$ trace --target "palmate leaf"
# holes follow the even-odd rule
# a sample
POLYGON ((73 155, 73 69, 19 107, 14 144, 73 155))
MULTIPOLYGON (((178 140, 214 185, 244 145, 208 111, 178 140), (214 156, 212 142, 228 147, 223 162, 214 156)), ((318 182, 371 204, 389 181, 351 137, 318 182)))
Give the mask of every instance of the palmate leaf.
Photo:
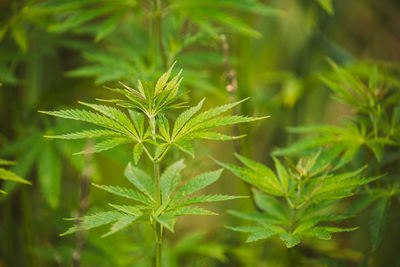
POLYGON ((185 140, 192 140, 197 138, 215 140, 231 140, 242 137, 233 137, 213 132, 210 130, 218 127, 259 120, 269 117, 270 116, 262 117, 254 117, 232 116, 229 115, 225 116, 219 116, 220 114, 229 110, 238 105, 247 99, 242 100, 234 103, 228 104, 211 109, 194 116, 201 108, 204 100, 203 98, 197 106, 188 109, 181 114, 176 121, 170 138, 168 138, 167 142, 179 143, 185 140))
POLYGON ((365 167, 354 171, 340 174, 331 174, 325 159, 330 157, 323 153, 319 153, 309 158, 301 158, 297 165, 289 162, 290 169, 286 168, 278 159, 274 158, 279 180, 273 172, 265 166, 239 155, 239 159, 247 168, 224 164, 241 179, 249 182, 259 188, 253 190, 255 204, 264 212, 243 213, 236 211, 228 212, 237 217, 257 223, 257 227, 241 228, 231 228, 234 230, 252 233, 247 240, 251 241, 268 238, 279 234, 280 238, 288 248, 296 246, 306 237, 312 237, 327 240, 331 238, 332 233, 353 231, 358 228, 343 228, 320 225, 327 222, 338 222, 350 216, 332 214, 332 209, 339 199, 353 195, 358 187, 374 181, 380 177, 365 177, 361 175, 365 167), (253 174, 265 174, 266 179, 273 177, 272 181, 275 186, 271 188, 266 187, 262 179, 253 174), (282 194, 274 194, 273 188, 282 190, 282 194), (258 227, 265 228, 261 231, 258 227), (321 160, 320 155, 324 155, 321 160), (278 197, 282 197, 282 201, 278 197))

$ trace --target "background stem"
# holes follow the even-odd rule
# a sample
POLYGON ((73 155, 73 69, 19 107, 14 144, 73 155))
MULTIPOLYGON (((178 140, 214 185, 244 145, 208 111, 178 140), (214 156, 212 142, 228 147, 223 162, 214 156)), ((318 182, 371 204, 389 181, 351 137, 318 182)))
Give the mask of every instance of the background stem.
POLYGON ((165 50, 163 43, 162 34, 162 11, 161 0, 156 0, 154 1, 155 7, 155 20, 156 30, 158 38, 159 47, 163 65, 163 69, 166 70, 167 68, 167 60, 165 50))

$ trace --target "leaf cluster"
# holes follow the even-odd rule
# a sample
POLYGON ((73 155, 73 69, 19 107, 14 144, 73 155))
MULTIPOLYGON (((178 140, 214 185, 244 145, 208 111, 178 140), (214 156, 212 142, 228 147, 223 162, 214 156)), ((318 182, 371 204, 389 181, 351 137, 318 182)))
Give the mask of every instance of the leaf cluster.
POLYGON ((162 204, 159 208, 156 203, 156 195, 154 182, 150 176, 142 170, 130 164, 125 168, 125 176, 135 189, 109 185, 100 185, 94 184, 94 186, 113 194, 130 200, 134 204, 124 205, 109 203, 112 210, 108 211, 100 212, 82 217, 78 225, 71 228, 61 235, 70 234, 78 230, 86 230, 112 223, 111 230, 102 236, 104 237, 113 234, 127 227, 135 222, 151 222, 156 221, 169 230, 173 232, 176 220, 179 216, 190 215, 216 215, 218 214, 208 210, 194 205, 228 200, 239 198, 239 196, 219 195, 193 195, 198 191, 217 181, 221 175, 222 169, 214 171, 203 173, 195 177, 182 182, 183 177, 181 173, 185 167, 184 160, 179 160, 168 167, 162 174, 160 179, 162 198, 162 204))
POLYGON ((231 211, 231 215, 251 221, 257 225, 233 227, 227 226, 230 230, 249 233, 248 242, 271 238, 277 236, 290 248, 300 244, 304 238, 316 238, 328 241, 333 233, 352 231, 358 227, 346 228, 329 225, 341 221, 347 217, 332 211, 338 201, 354 195, 358 187, 370 183, 379 177, 365 177, 361 174, 364 168, 351 172, 337 174, 331 170, 330 165, 323 156, 317 154, 309 158, 303 158, 295 165, 289 161, 286 167, 279 159, 274 158, 276 173, 264 165, 240 155, 235 155, 244 166, 240 166, 218 162, 222 166, 247 183, 255 187, 253 191, 255 203, 262 212, 244 213, 237 211, 231 211))

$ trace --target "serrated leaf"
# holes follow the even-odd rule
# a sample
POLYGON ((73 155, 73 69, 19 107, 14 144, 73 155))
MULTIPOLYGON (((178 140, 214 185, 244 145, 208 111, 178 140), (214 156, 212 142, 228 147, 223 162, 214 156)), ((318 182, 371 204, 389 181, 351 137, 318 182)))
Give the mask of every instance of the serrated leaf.
POLYGON ((173 202, 176 202, 192 194, 217 181, 222 173, 223 169, 218 169, 220 170, 209 172, 207 172, 199 175, 194 178, 193 178, 187 182, 178 190, 173 199, 173 202))
POLYGON ((287 211, 278 200, 273 197, 267 195, 262 193, 255 189, 253 189, 254 199, 256 205, 269 214, 281 221, 284 222, 289 220, 287 211))
POLYGON ((156 96, 160 94, 163 90, 166 85, 167 82, 170 76, 172 70, 175 65, 175 62, 169 69, 169 70, 162 75, 161 76, 158 80, 155 87, 155 91, 154 95, 156 96))
POLYGON ((141 143, 137 143, 134 147, 133 152, 133 156, 135 164, 137 165, 140 159, 143 152, 143 143, 139 142, 141 143))
POLYGON ((190 207, 186 206, 184 207, 180 207, 176 208, 171 211, 170 212, 174 214, 176 216, 195 215, 218 215, 217 213, 207 210, 203 208, 197 207, 190 207))
POLYGON ((301 242, 300 237, 300 236, 296 234, 297 235, 292 235, 288 233, 281 233, 280 235, 280 239, 284 242, 287 248, 291 248, 297 245, 301 242))
POLYGON ((180 173, 185 167, 184 160, 181 159, 170 166, 164 171, 160 177, 160 181, 162 196, 162 201, 163 203, 167 201, 170 197, 171 193, 175 190, 178 184, 182 177, 180 173))
POLYGON ((140 138, 130 119, 120 110, 116 108, 108 106, 95 104, 91 104, 79 101, 78 102, 78 103, 91 108, 105 115, 111 119, 112 119, 118 124, 121 126, 121 129, 124 129, 124 132, 133 136, 137 139, 141 139, 140 138))
POLYGON ((158 217, 153 218, 166 228, 172 232, 174 232, 174 227, 176 220, 176 216, 172 214, 168 213, 170 214, 164 214, 158 217))
POLYGON ((263 228, 263 230, 256 232, 250 234, 247 239, 246 242, 253 242, 262 239, 267 239, 272 237, 280 233, 282 231, 277 231, 273 229, 263 228))
POLYGON ((126 168, 124 173, 128 180, 138 189, 146 195, 153 201, 154 201, 155 194, 155 190, 154 183, 151 177, 148 175, 143 171, 138 168, 133 166, 129 163, 126 168))
POLYGON ((284 195, 282 189, 277 180, 275 175, 272 176, 272 179, 268 179, 271 177, 264 176, 252 169, 245 168, 230 164, 226 164, 218 161, 216 161, 219 165, 230 171, 234 174, 239 178, 248 183, 258 188, 266 193, 276 196, 280 196, 284 195))
POLYGON ((125 134, 127 130, 118 123, 111 119, 107 117, 91 111, 75 109, 67 109, 69 110, 49 111, 38 111, 41 113, 53 116, 58 117, 75 120, 87 122, 107 128, 125 134))
POLYGON ((189 155, 193 158, 195 157, 195 153, 193 148, 191 144, 187 141, 181 140, 180 141, 174 142, 173 145, 183 152, 189 155))
POLYGON ((116 137, 112 137, 114 138, 107 139, 103 141, 97 143, 93 146, 83 151, 75 153, 73 154, 85 154, 96 153, 109 150, 114 148, 122 144, 125 144, 133 142, 133 140, 131 139, 116 137))
POLYGON ((186 199, 177 203, 175 207, 187 206, 189 205, 206 203, 223 201, 236 199, 241 198, 248 198, 245 196, 238 196, 220 195, 200 195, 202 196, 197 196, 189 198, 186 199))
POLYGON ((126 213, 130 215, 138 217, 142 215, 142 213, 140 209, 135 206, 131 205, 121 205, 111 204, 109 203, 110 206, 124 213, 126 213))
POLYGON ((116 195, 134 200, 142 203, 148 205, 152 205, 152 201, 147 197, 145 195, 134 190, 122 187, 114 186, 101 185, 93 184, 93 186, 94 186, 101 189, 116 195))
POLYGON ((117 219, 117 220, 112 226, 109 232, 106 233, 101 236, 103 238, 115 233, 122 230, 127 227, 134 222, 137 218, 138 217, 127 215, 126 215, 117 219))
POLYGON ((85 217, 80 218, 80 223, 78 227, 74 226, 70 228, 65 232, 59 235, 62 236, 66 235, 82 230, 87 230, 107 224, 117 220, 121 217, 126 216, 116 211, 107 211, 105 212, 99 212, 93 215, 83 216, 85 217))
POLYGON ((278 158, 273 157, 273 158, 280 183, 282 187, 282 191, 286 193, 288 190, 289 179, 290 177, 287 171, 281 163, 278 158))
POLYGON ((185 133, 180 133, 186 122, 196 113, 200 110, 202 106, 205 99, 204 98, 197 104, 199 105, 190 108, 181 113, 178 117, 175 122, 174 127, 172 131, 172 140, 176 139, 179 136, 177 135, 182 135, 185 133))
POLYGON ((96 138, 113 137, 120 136, 124 136, 122 133, 110 130, 96 129, 92 129, 94 130, 87 130, 79 132, 72 133, 59 135, 51 136, 45 136, 46 138, 67 139, 75 139, 96 138))

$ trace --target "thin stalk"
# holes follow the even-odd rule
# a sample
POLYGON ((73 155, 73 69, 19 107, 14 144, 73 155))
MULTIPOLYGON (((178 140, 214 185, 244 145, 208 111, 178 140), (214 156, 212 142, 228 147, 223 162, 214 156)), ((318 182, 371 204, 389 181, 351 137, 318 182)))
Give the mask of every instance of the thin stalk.
MULTIPOLYGON (((161 267, 162 249, 163 230, 163 226, 158 222, 154 221, 153 229, 154 231, 155 241, 154 264, 155 267, 161 267)), ((160 181, 159 159, 155 158, 152 159, 154 171, 154 177, 156 205, 156 209, 157 211, 162 204, 161 194, 160 181)), ((153 136, 153 140, 155 141, 156 128, 155 116, 150 117, 150 125, 153 136)))
MULTIPOLYGON (((157 267, 161 267, 162 247, 162 240, 163 228, 161 224, 157 222, 155 222, 155 240, 156 238, 154 261, 154 265, 157 267)), ((159 176, 159 165, 158 161, 153 161, 154 169, 154 179, 155 183, 156 199, 156 210, 160 207, 162 203, 161 198, 161 194, 159 176)))

